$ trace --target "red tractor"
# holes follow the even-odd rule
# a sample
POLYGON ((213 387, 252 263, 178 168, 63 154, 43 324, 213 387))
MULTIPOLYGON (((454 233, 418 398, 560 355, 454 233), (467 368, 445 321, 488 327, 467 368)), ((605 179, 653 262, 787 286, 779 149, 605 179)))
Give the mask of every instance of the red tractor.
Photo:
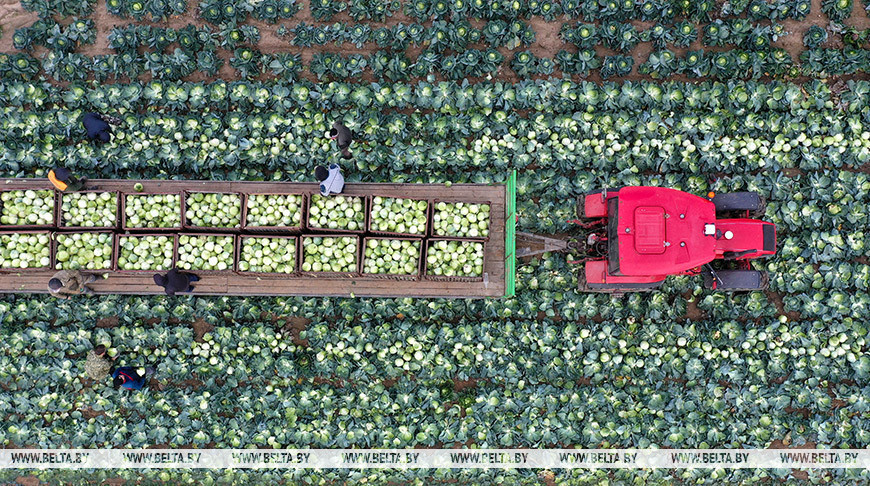
POLYGON ((766 289, 768 281, 767 273, 751 269, 749 260, 774 254, 776 250, 776 229, 774 224, 749 218, 764 211, 764 200, 755 192, 745 192, 716 195, 711 193, 705 198, 668 188, 639 186, 600 190, 586 195, 578 204, 578 215, 585 219, 573 221, 589 231, 573 247, 584 255, 582 259, 573 263, 585 263, 579 278, 581 291, 619 293, 650 290, 659 287, 668 275, 703 275, 705 288, 731 291, 766 289), (712 266, 713 261, 719 266, 718 270, 712 266))

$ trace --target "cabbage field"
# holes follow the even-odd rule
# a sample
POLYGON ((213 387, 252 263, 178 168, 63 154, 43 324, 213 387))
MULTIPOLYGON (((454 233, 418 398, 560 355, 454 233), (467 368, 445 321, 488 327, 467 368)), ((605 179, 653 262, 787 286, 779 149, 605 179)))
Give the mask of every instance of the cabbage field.
MULTIPOLYGON (((769 201, 763 218, 778 225, 777 255, 754 264, 770 272, 769 291, 729 294, 702 290, 700 277, 672 277, 656 292, 619 297, 579 293, 572 254, 549 254, 517 262, 516 296, 497 299, 97 296, 60 301, 43 294, 3 294, 0 304, 0 448, 77 448, 416 448, 870 448, 870 87, 870 4, 864 0, 511 0, 353 0, 22 0, 0 18, 0 177, 39 178, 58 162, 84 178, 312 181, 315 165, 339 163, 348 182, 505 183, 516 169, 518 231, 561 236, 571 233, 577 196, 606 186, 657 185, 696 193, 756 190, 769 201), (85 354, 102 343, 126 365, 156 364, 157 374, 142 393, 117 391, 84 375, 85 354), (84 141, 80 118, 92 110, 121 118, 112 141, 101 145, 84 141), (354 131, 353 160, 345 161, 325 134, 337 119, 354 131)), ((474 484, 569 485, 630 484, 866 484, 870 473, 861 469, 283 470, 0 470, 0 483, 110 484, 474 484)), ((244 272, 284 272, 298 264, 306 272, 412 273, 423 253, 445 263, 449 275, 479 276, 480 244, 451 242, 450 236, 488 236, 488 205, 470 204, 454 219, 452 203, 435 203, 432 229, 447 239, 416 247, 399 237, 249 238, 243 242, 244 272), (348 255, 363 253, 362 269, 348 255)), ((178 228, 179 199, 146 194, 125 201, 124 214, 114 214, 116 193, 64 193, 57 209, 67 230, 51 263, 47 235, 9 236, 3 226, 44 223, 53 199, 42 192, 0 189, 0 270, 13 266, 108 269, 112 237, 97 230, 120 217, 133 229, 151 221, 178 228)), ((194 226, 300 226, 301 198, 249 198, 257 209, 242 215, 237 197, 189 191, 183 220, 194 226)), ((193 271, 230 269, 232 245, 224 236, 179 236, 179 266, 193 271)), ((366 223, 359 197, 312 197, 308 226, 352 230, 366 223)), ((378 198, 376 223, 390 233, 419 234, 425 221, 419 201, 378 198)), ((170 241, 148 237, 123 239, 119 249, 128 270, 164 268, 170 241)))

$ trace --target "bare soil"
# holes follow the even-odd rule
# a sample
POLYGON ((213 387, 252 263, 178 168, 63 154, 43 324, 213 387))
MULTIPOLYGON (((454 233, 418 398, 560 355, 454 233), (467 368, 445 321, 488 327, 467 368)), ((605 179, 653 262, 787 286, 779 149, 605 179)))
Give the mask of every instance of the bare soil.
POLYGON ((800 313, 796 311, 785 311, 784 304, 782 299, 782 295, 778 293, 770 291, 765 291, 766 296, 776 307, 779 315, 784 315, 791 321, 797 321, 801 319, 800 313))
POLYGON ((309 345, 307 338, 304 340, 299 337, 301 332, 305 330, 312 320, 302 317, 292 316, 285 319, 286 323, 282 329, 285 332, 289 332, 291 335, 293 344, 306 347, 309 345))
POLYGON ((19 0, 0 0, 0 24, 3 34, 0 38, 0 51, 5 52, 12 52, 15 50, 12 45, 12 36, 16 29, 29 26, 38 20, 38 14, 26 11, 21 5, 19 0))
POLYGON ((117 327, 119 323, 119 319, 118 316, 112 316, 108 317, 102 318, 97 321, 96 327, 101 328, 110 328, 117 327))
POLYGON ((91 408, 84 408, 86 409, 81 409, 82 415, 85 419, 89 419, 98 417, 107 414, 103 411, 96 411, 91 408))
POLYGON ((467 390, 471 389, 476 388, 478 383, 480 380, 477 379, 461 380, 455 377, 453 381, 454 383, 454 391, 458 393, 467 390))
POLYGON ((692 292, 688 292, 682 296, 686 301, 687 306, 686 317, 690 320, 695 321, 699 321, 703 320, 706 316, 702 310, 698 308, 697 303, 697 298, 690 293, 692 292))
POLYGON ((199 318, 190 323, 194 331, 195 341, 198 342, 204 342, 203 339, 204 334, 211 332, 215 327, 201 318, 199 318))

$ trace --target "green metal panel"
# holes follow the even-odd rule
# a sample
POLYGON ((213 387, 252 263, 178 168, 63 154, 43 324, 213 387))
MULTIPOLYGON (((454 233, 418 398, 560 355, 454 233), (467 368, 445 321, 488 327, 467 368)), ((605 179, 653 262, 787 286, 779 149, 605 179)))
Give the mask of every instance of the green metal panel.
POLYGON ((505 257, 506 255, 505 270, 506 287, 505 296, 510 297, 515 296, 516 263, 516 223, 517 219, 516 210, 516 182, 517 172, 513 169, 508 181, 506 195, 506 216, 505 239, 505 257))

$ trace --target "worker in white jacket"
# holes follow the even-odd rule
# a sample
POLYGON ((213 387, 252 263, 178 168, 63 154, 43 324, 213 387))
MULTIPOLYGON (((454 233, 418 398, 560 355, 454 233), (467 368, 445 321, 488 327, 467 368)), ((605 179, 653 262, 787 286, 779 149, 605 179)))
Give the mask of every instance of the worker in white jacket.
POLYGON ((343 191, 344 185, 344 179, 340 167, 336 164, 331 164, 328 169, 322 166, 315 167, 315 175, 320 183, 320 191, 322 196, 328 196, 331 194, 339 194, 343 191))

